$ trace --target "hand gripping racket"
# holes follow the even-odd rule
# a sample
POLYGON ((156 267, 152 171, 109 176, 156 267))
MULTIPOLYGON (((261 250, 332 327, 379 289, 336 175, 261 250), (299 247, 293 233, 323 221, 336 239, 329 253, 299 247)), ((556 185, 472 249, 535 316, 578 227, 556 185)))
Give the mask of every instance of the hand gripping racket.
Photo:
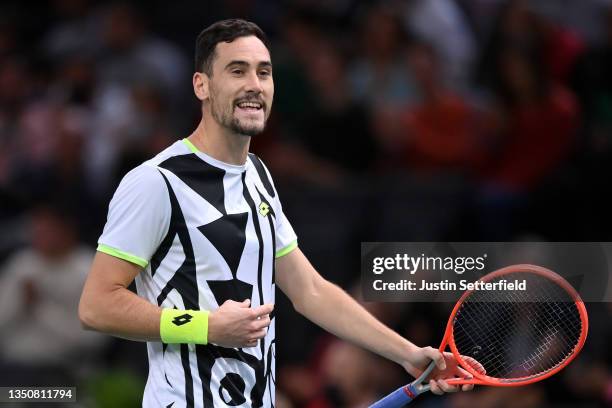
MULTIPOLYGON (((461 297, 451 312, 439 350, 443 352, 448 345, 459 366, 473 375, 473 379, 450 378, 447 383, 455 385, 470 384, 497 386, 522 386, 546 379, 567 366, 577 355, 583 347, 588 332, 588 316, 583 302, 572 286, 564 279, 550 270, 534 265, 523 264, 506 267, 481 277, 478 282, 498 283, 501 287, 504 282, 526 281, 526 290, 468 290, 461 297), (473 358, 482 365, 484 371, 469 364, 465 359, 473 358)), ((398 389, 372 405, 369 408, 399 408, 410 402, 417 396, 430 390, 430 386, 422 384, 436 366, 433 361, 415 381, 398 389)))

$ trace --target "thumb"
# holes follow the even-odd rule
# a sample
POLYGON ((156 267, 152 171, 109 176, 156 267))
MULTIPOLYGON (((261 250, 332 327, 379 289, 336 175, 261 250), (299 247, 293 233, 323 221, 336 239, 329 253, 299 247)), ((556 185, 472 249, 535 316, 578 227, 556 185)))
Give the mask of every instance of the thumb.
POLYGON ((436 367, 440 370, 445 370, 446 368, 446 363, 443 354, 438 350, 431 347, 426 347, 422 350, 424 350, 424 354, 429 358, 435 362, 436 367))

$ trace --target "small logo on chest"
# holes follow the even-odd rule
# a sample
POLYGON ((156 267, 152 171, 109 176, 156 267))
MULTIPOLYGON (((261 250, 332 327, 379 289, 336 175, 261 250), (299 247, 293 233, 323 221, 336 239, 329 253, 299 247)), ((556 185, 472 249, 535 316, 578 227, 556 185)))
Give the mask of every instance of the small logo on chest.
POLYGON ((270 211, 270 207, 266 202, 262 201, 259 205, 259 212, 262 216, 266 217, 268 215, 270 211))

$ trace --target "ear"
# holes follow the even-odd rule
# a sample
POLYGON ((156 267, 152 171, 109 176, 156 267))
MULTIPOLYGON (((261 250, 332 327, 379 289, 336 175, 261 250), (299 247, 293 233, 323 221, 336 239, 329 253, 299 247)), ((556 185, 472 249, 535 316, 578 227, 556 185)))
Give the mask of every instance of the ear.
POLYGON ((209 80, 208 76, 204 73, 199 72, 195 72, 192 79, 194 92, 196 96, 200 101, 206 101, 209 97, 209 80))

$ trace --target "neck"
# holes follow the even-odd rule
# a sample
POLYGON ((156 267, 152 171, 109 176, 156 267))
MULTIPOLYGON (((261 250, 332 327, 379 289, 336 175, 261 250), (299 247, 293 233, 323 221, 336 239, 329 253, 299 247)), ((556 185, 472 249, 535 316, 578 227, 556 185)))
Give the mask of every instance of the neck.
POLYGON ((188 138, 191 143, 199 150, 215 159, 229 164, 242 165, 246 162, 251 138, 250 136, 239 135, 221 127, 211 116, 207 116, 206 121, 203 117, 195 130, 188 138))

